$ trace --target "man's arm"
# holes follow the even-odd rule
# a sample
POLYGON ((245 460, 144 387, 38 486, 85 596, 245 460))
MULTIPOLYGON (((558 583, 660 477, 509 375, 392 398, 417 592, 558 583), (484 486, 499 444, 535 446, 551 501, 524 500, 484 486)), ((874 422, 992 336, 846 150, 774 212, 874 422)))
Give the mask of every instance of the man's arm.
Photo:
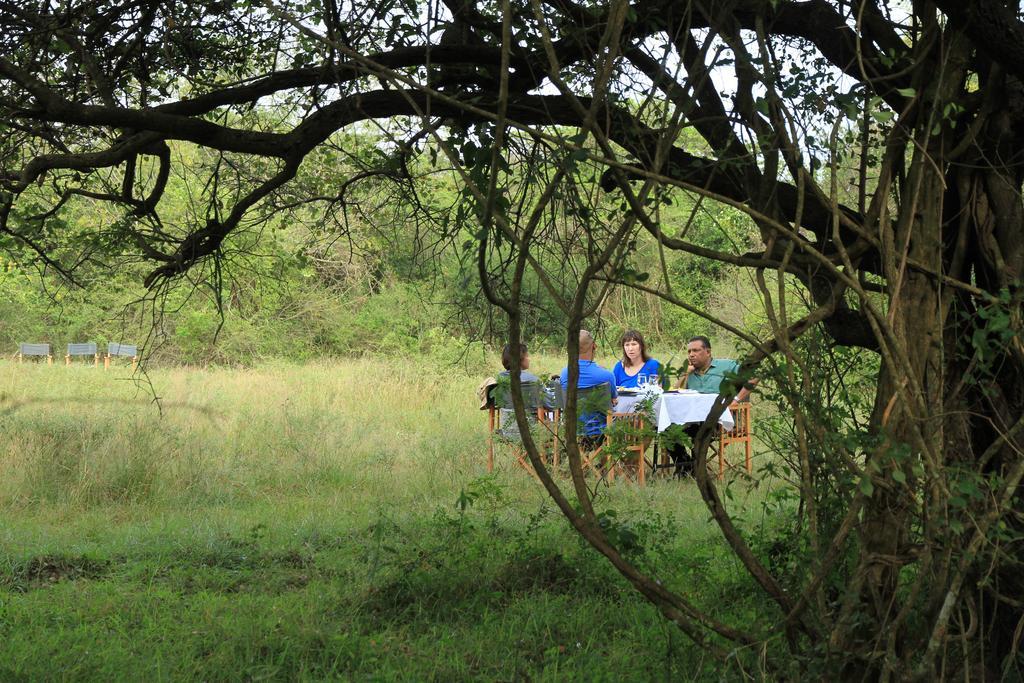
POLYGON ((742 402, 747 400, 755 387, 757 386, 759 380, 755 378, 750 378, 736 395, 734 400, 737 402, 742 402))

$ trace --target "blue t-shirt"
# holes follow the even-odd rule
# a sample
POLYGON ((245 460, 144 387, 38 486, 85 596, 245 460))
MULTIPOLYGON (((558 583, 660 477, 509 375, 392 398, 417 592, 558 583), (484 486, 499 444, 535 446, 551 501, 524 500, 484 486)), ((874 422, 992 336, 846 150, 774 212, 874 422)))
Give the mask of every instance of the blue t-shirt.
MULTIPOLYGON (((614 374, 591 360, 578 360, 579 376, 577 387, 583 389, 605 383, 609 385, 610 398, 618 398, 614 374)), ((580 415, 579 420, 581 424, 580 432, 588 436, 601 435, 606 425, 606 417, 603 413, 594 412, 580 415)), ((562 368, 560 379, 563 390, 568 390, 568 368, 562 368)))
POLYGON ((629 375, 625 370, 621 360, 617 362, 613 369, 616 386, 628 388, 636 388, 638 385, 638 379, 640 374, 650 375, 655 374, 660 376, 660 362, 652 358, 645 362, 645 363, 635 375, 629 375))

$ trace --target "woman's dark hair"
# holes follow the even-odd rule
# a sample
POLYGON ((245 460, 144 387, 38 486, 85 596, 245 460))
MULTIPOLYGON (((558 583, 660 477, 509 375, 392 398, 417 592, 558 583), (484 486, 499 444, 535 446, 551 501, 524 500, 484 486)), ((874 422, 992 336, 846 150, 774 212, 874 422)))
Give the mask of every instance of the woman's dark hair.
MULTIPOLYGON (((503 349, 502 354, 502 364, 506 371, 511 372, 513 364, 512 351, 512 345, 506 344, 503 349)), ((520 358, 528 353, 526 344, 520 343, 519 348, 520 354, 519 352, 520 358)))
MULTIPOLYGON (((620 348, 623 348, 625 343, 628 341, 634 341, 639 342, 642 360, 646 363, 650 358, 647 352, 644 339, 640 332, 635 330, 630 329, 625 331, 621 337, 619 342, 620 348)), ((626 365, 630 362, 623 349, 623 364, 626 365)))

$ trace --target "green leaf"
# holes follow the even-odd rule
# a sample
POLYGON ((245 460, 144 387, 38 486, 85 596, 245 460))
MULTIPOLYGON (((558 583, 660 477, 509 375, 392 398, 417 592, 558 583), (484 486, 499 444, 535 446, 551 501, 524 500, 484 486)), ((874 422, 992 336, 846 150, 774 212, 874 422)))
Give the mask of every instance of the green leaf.
POLYGON ((582 145, 586 140, 588 136, 588 131, 582 129, 578 134, 565 138, 568 142, 576 146, 582 145))
POLYGON ((895 469, 892 473, 892 479, 899 483, 906 483, 906 475, 903 471, 899 469, 895 469))
POLYGON ((899 94, 905 97, 915 97, 917 93, 914 88, 900 88, 895 91, 899 94))
POLYGON ((873 495, 874 487, 869 476, 865 475, 862 478, 859 485, 860 489, 865 496, 870 497, 873 495))

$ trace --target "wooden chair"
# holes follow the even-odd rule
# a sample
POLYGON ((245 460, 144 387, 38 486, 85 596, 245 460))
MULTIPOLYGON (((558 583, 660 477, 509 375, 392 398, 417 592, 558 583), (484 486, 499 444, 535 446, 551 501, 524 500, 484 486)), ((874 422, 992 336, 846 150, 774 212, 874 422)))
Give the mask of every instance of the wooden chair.
POLYGON ((94 367, 98 367, 100 355, 98 354, 97 344, 93 342, 87 343, 69 343, 67 349, 67 353, 65 357, 66 367, 71 365, 73 356, 92 356, 94 361, 94 367))
MULTIPOLYGON (((608 475, 609 480, 614 481, 615 473, 619 472, 628 478, 634 478, 640 486, 645 486, 647 462, 646 453, 654 439, 653 434, 644 434, 647 428, 645 415, 641 413, 623 413, 613 412, 609 414, 608 427, 612 427, 616 423, 623 425, 628 432, 624 439, 623 447, 627 457, 611 464, 608 475)), ((606 432, 606 439, 612 438, 606 432)))
POLYGON ((720 427, 718 449, 718 479, 723 479, 726 464, 725 457, 725 448, 734 443, 743 443, 745 447, 745 468, 749 474, 752 470, 751 455, 752 451, 751 430, 751 404, 745 401, 741 403, 733 402, 729 408, 733 415, 735 425, 733 429, 728 431, 720 427))
POLYGON ((23 361, 26 356, 33 357, 46 357, 48 366, 53 364, 53 357, 50 351, 50 343, 19 343, 19 350, 17 354, 19 363, 23 361))
MULTIPOLYGON (((494 448, 495 434, 500 439, 513 445, 513 453, 517 461, 522 467, 536 476, 523 450, 513 444, 521 441, 514 415, 509 415, 508 411, 514 410, 510 387, 499 384, 490 389, 488 405, 488 453, 487 466, 488 472, 492 472, 494 465, 494 448)), ((535 414, 537 422, 543 424, 546 420, 540 385, 534 382, 522 383, 523 400, 530 418, 535 414)))
MULTIPOLYGON (((605 414, 605 429, 612 424, 610 386, 607 382, 596 386, 579 389, 577 393, 577 412, 580 417, 590 415, 595 420, 597 414, 605 414)), ((583 428, 582 422, 578 427, 578 438, 581 448, 581 459, 584 468, 596 469, 603 465, 603 458, 599 459, 607 440, 602 436, 598 438, 589 438, 579 433, 583 428), (586 441, 592 441, 596 446, 588 448, 586 441)))
POLYGON ((138 349, 137 345, 129 345, 111 342, 108 345, 108 350, 104 360, 104 366, 105 370, 109 369, 112 358, 122 357, 126 357, 131 359, 132 370, 135 370, 138 360, 138 349))

